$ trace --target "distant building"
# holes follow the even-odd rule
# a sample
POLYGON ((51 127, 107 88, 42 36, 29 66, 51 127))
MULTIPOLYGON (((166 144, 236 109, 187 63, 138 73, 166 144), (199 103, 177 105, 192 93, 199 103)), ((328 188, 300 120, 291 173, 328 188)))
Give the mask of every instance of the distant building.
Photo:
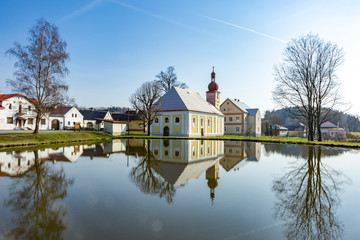
POLYGON ((127 130, 127 126, 126 122, 119 121, 113 120, 102 119, 98 119, 96 120, 100 120, 104 121, 104 127, 103 131, 110 134, 115 135, 113 136, 120 135, 125 135, 127 130))
POLYGON ((142 117, 135 111, 133 111, 129 110, 131 111, 127 111, 124 113, 111 113, 113 120, 120 121, 124 121, 128 123, 128 127, 130 132, 146 132, 146 124, 144 124, 144 121, 142 117))
POLYGON ((340 128, 340 127, 334 124, 329 121, 325 122, 326 123, 321 124, 321 131, 322 135, 324 138, 335 139, 346 139, 346 131, 344 128, 340 128))
POLYGON ((244 102, 240 102, 240 100, 236 99, 231 99, 227 98, 220 106, 220 110, 225 116, 224 121, 224 125, 225 129, 224 130, 225 134, 246 135, 261 136, 261 114, 259 108, 251 108, 247 106, 244 102))
MULTIPOLYGON (((37 112, 35 110, 35 106, 32 101, 28 98, 20 94, 4 94, 0 93, 0 130, 14 130, 18 129, 29 130, 34 130, 35 128, 37 112)), ((49 115, 48 113, 45 113, 43 117, 40 119, 39 130, 47 130, 49 125, 48 121, 49 115)))
POLYGON ((83 127, 83 116, 76 107, 66 106, 62 106, 64 107, 58 107, 54 109, 50 112, 50 129, 55 130, 60 130, 73 129, 75 124, 76 123, 80 123, 81 127, 83 127))
POLYGON ((212 136, 224 135, 224 127, 223 123, 224 115, 219 111, 218 107, 219 97, 218 86, 215 80, 215 74, 214 70, 211 74, 211 81, 208 86, 207 101, 202 98, 199 93, 176 87, 171 88, 166 94, 161 97, 158 103, 160 107, 160 110, 151 125, 151 134, 159 136, 185 136, 189 137, 212 136))
POLYGON ((98 120, 95 119, 102 119, 113 120, 111 113, 108 111, 100 111, 89 109, 91 110, 80 110, 80 112, 83 116, 83 127, 89 129, 94 129, 98 131, 102 131, 104 127, 104 121, 98 120))

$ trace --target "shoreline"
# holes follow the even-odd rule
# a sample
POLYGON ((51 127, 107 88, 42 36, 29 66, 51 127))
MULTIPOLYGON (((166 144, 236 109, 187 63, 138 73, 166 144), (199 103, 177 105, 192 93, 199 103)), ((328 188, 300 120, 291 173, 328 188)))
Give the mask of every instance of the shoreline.
POLYGON ((181 140, 214 140, 237 141, 242 141, 266 143, 287 144, 301 145, 348 148, 355 149, 360 149, 360 143, 346 142, 340 142, 326 141, 320 142, 314 141, 310 141, 301 138, 277 137, 252 137, 229 135, 210 137, 179 137, 149 136, 142 134, 135 134, 114 136, 101 132, 47 132, 41 133, 35 135, 31 133, 8 133, 0 134, 0 150, 8 148, 18 147, 35 146, 33 147, 52 144, 82 143, 98 141, 110 141, 113 139, 158 139, 181 140))

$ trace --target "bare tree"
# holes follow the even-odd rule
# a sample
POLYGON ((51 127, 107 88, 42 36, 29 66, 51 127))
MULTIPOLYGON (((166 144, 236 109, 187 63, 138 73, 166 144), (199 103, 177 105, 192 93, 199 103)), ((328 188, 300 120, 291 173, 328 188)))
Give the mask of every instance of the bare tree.
POLYGON ((158 83, 162 92, 165 93, 171 89, 173 87, 177 87, 184 88, 184 89, 188 87, 185 83, 179 82, 176 75, 174 66, 169 66, 166 71, 166 72, 161 71, 160 73, 155 76, 156 77, 155 81, 158 83))
POLYGON ((62 79, 68 74, 68 70, 64 63, 69 59, 69 55, 65 50, 67 45, 65 41, 60 38, 57 27, 49 23, 43 19, 39 19, 36 24, 29 31, 30 35, 28 39, 29 43, 27 46, 23 46, 16 42, 13 47, 5 53, 18 59, 14 65, 16 69, 14 73, 15 79, 7 80, 7 84, 11 87, 13 91, 20 92, 30 99, 35 105, 37 114, 36 119, 36 125, 34 133, 38 133, 40 120, 42 116, 46 111, 46 107, 56 105, 68 100, 67 96, 68 86, 62 79))
POLYGON ((343 53, 342 49, 337 47, 337 45, 329 42, 325 42, 316 35, 310 33, 297 39, 293 39, 285 49, 283 63, 274 67, 275 73, 276 88, 273 92, 273 98, 276 103, 283 107, 293 110, 292 114, 298 118, 302 118, 306 119, 308 130, 308 140, 314 141, 316 129, 318 136, 318 140, 321 141, 321 136, 320 125, 327 116, 328 112, 324 110, 326 108, 330 110, 334 108, 340 102, 339 89, 339 84, 336 77, 336 71, 343 61, 343 53))
POLYGON ((138 88, 134 94, 133 93, 129 99, 129 100, 133 108, 139 112, 146 122, 147 126, 147 134, 150 135, 150 127, 154 119, 160 108, 159 104, 157 104, 158 100, 159 100, 161 91, 156 81, 151 81, 143 83, 139 88, 138 88))

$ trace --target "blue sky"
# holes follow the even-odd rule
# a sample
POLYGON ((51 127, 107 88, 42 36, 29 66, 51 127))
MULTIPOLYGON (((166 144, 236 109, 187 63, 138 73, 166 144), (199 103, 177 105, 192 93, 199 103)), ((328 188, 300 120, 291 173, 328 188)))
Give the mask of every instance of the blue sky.
POLYGON ((29 28, 35 24, 36 19, 43 17, 48 21, 57 25, 63 39, 67 42, 70 55, 68 66, 70 73, 65 79, 70 86, 69 94, 76 99, 77 105, 90 107, 111 106, 129 106, 128 98, 143 82, 153 80, 155 75, 169 66, 174 66, 179 80, 185 82, 191 90, 199 92, 204 98, 210 78, 211 69, 214 65, 222 101, 228 98, 238 98, 252 107, 259 107, 264 114, 265 110, 277 108, 271 99, 271 92, 274 88, 273 66, 281 62, 281 55, 288 41, 301 35, 311 32, 319 34, 324 40, 334 42, 344 49, 345 61, 338 74, 342 85, 341 90, 346 102, 351 103, 350 113, 360 114, 359 82, 360 32, 360 1, 353 0, 335 1, 263 1, 215 0, 203 1, 127 0, 86 0, 38 1, 2 0, 0 6, 0 92, 10 92, 5 83, 6 79, 13 77, 14 67, 14 60, 4 56, 5 51, 13 46, 14 40, 26 45, 29 28))

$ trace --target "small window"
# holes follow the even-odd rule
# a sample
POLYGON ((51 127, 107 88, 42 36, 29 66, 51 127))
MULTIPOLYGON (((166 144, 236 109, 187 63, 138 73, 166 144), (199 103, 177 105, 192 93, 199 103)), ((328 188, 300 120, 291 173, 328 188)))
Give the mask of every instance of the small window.
POLYGON ((10 111, 12 108, 12 104, 10 102, 9 107, 10 111))
POLYGON ((29 118, 28 121, 28 125, 32 125, 33 123, 33 118, 29 118))
POLYGON ((224 121, 226 121, 226 117, 224 117, 224 121))
POLYGON ((210 145, 208 145, 207 149, 207 153, 210 154, 210 145))
POLYGON ((75 114, 75 117, 77 117, 77 114, 75 114))
POLYGON ((180 118, 178 117, 175 118, 175 123, 179 123, 180 122, 180 118))
POLYGON ((12 124, 13 122, 13 118, 11 117, 7 117, 7 124, 12 124))
POLYGON ((167 117, 165 117, 164 121, 165 123, 169 123, 169 118, 167 117))
POLYGON ((72 117, 74 117, 74 114, 72 114, 72 117))
POLYGON ((28 106, 28 110, 31 111, 31 106, 28 106))
POLYGON ((193 127, 196 127, 196 117, 193 117, 193 127))
POLYGON ((155 119, 155 123, 159 123, 159 120, 157 116, 155 119))
POLYGON ((229 105, 229 102, 227 102, 227 105, 229 105))
POLYGON ((239 122, 240 120, 240 118, 238 117, 236 117, 236 121, 239 122))
POLYGON ((175 157, 179 157, 180 155, 180 151, 179 150, 175 150, 175 157))
POLYGON ((212 120, 208 119, 208 127, 212 126, 211 125, 211 121, 212 120))
POLYGON ((19 105, 19 113, 22 113, 22 105, 19 105))
POLYGON ((236 131, 239 132, 240 130, 240 128, 238 127, 236 127, 236 131))
POLYGON ((229 121, 232 122, 233 118, 231 117, 229 117, 229 121))
POLYGON ((41 119, 41 125, 45 125, 46 124, 46 120, 45 119, 41 119))
POLYGON ((169 154, 168 150, 165 150, 164 153, 165 156, 168 156, 169 154))
POLYGON ((192 156, 195 157, 196 155, 196 149, 197 148, 193 147, 192 156))
POLYGON ((225 107, 223 110, 224 111, 226 111, 225 107))
POLYGON ((158 149, 155 149, 154 152, 155 155, 158 155, 158 149))
POLYGON ((70 125, 70 121, 68 121, 68 127, 70 125))
POLYGON ((204 123, 204 119, 202 117, 201 119, 201 127, 203 127, 204 123))
POLYGON ((226 131, 226 127, 224 127, 224 131, 226 131))

